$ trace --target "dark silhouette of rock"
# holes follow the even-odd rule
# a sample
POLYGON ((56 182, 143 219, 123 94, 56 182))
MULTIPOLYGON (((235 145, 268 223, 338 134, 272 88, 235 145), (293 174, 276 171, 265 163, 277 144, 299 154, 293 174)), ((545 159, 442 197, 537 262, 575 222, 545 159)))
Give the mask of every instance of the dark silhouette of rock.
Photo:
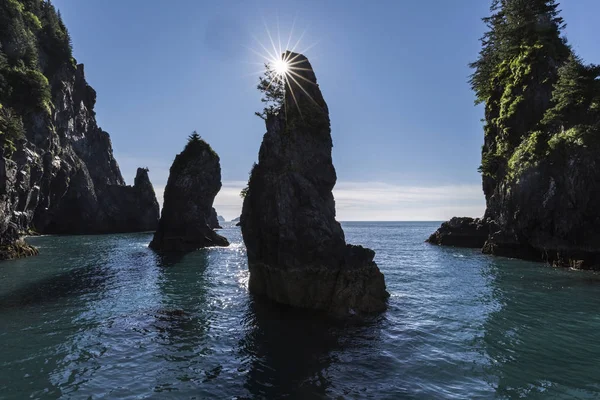
POLYGON ((490 228, 487 222, 479 218, 475 219, 466 217, 453 217, 449 222, 444 222, 438 230, 430 236, 427 242, 434 244, 448 246, 472 248, 482 248, 488 237, 490 228))
POLYGON ((177 155, 170 169, 170 173, 164 195, 164 204, 158 228, 150 245, 154 250, 184 252, 212 246, 229 246, 227 239, 215 233, 209 225, 209 221, 213 212, 212 204, 221 187, 221 173, 219 157, 210 146, 196 134, 193 134, 182 152, 177 155))
POLYGON ((216 209, 213 207, 210 215, 208 221, 208 226, 212 229, 222 229, 222 226, 220 226, 219 219, 216 209))
POLYGON ((250 273, 249 288, 252 293, 266 296, 278 302, 295 306, 323 310, 342 315, 377 312, 386 309, 387 294, 383 275, 373 260, 375 253, 370 249, 346 244, 343 230, 335 218, 335 204, 332 191, 337 179, 331 156, 332 144, 328 109, 317 84, 315 75, 309 62, 303 55, 287 52, 285 57, 293 60, 294 72, 302 76, 288 80, 284 103, 278 115, 269 115, 266 121, 267 130, 259 152, 259 161, 252 170, 247 194, 244 201, 241 222, 242 233, 247 249, 250 273))
MULTIPOLYGON (((158 218, 158 204, 146 171, 138 175, 134 187, 127 187, 114 157, 109 135, 97 125, 94 108, 97 94, 86 82, 83 64, 76 65, 70 55, 48 53, 46 46, 35 43, 39 61, 38 65, 27 65, 35 70, 36 76, 44 76, 43 85, 49 94, 44 107, 38 107, 36 94, 22 91, 23 102, 3 92, 0 110, 0 125, 4 125, 10 116, 22 124, 22 133, 10 144, 2 138, 0 145, 0 258, 4 259, 36 254, 34 250, 19 238, 28 232, 78 234, 146 231, 156 229, 158 218)), ((20 48, 19 39, 7 28, 0 31, 0 48, 20 48)), ((34 41, 49 41, 47 30, 30 37, 34 41)), ((9 55, 11 65, 22 64, 20 53, 14 52, 9 55)), ((17 27, 21 25, 22 12, 11 15, 17 27)), ((55 13, 55 9, 48 4, 44 12, 55 13)))

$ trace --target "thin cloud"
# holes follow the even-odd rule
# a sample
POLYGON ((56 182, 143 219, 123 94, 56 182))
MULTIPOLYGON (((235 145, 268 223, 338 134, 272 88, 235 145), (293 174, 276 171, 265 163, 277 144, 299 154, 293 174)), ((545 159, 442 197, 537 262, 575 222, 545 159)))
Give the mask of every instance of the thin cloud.
MULTIPOLYGON (((382 182, 342 182, 337 183, 333 191, 336 202, 337 219, 343 221, 439 221, 446 220, 454 216, 481 217, 486 207, 481 185, 452 185, 430 186, 401 185, 382 182)), ((163 195, 168 177, 169 165, 155 160, 118 156, 118 160, 124 176, 131 184, 137 167, 148 167, 158 200, 162 210, 163 195)), ((238 217, 241 213, 242 203, 240 192, 246 185, 247 181, 225 181, 214 203, 218 213, 228 220, 238 217)))

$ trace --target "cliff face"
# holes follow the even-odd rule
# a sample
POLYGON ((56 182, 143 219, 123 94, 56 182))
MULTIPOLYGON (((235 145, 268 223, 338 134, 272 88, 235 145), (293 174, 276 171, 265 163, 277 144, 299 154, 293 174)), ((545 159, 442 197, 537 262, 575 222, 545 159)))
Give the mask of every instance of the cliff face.
POLYGON ((481 169, 487 208, 483 219, 461 224, 447 222, 428 240, 433 243, 483 248, 484 253, 545 261, 557 266, 594 269, 600 269, 600 175, 597 168, 600 160, 600 67, 583 65, 559 33, 563 23, 553 1, 536 0, 529 2, 505 2, 488 24, 492 28, 479 61, 475 64, 476 70, 472 84, 481 101, 485 102, 486 114, 485 134, 481 169), (485 243, 481 246, 482 234, 485 234, 485 243))
POLYGON ((25 1, 1 0, 0 5, 0 129, 1 140, 0 173, 0 245, 8 250, 19 235, 32 229, 40 233, 100 233, 154 230, 158 221, 158 205, 146 171, 139 170, 134 187, 126 187, 113 153, 109 135, 97 126, 94 109, 97 93, 86 83, 83 65, 77 65, 71 55, 70 40, 65 26, 51 3, 38 0, 25 1))
POLYGON ((341 314, 352 312, 374 312, 386 309, 387 294, 383 276, 374 261, 374 254, 372 250, 346 244, 343 230, 335 218, 335 204, 332 191, 337 179, 331 156, 332 144, 328 109, 317 84, 315 75, 309 62, 303 55, 288 53, 283 58, 293 59, 294 71, 302 77, 297 79, 303 85, 301 89, 291 78, 286 86, 284 103, 278 115, 270 114, 266 121, 267 130, 260 148, 259 161, 252 170, 241 216, 241 228, 247 250, 250 272, 249 288, 253 293, 266 296, 276 301, 294 306, 326 310, 341 314))
POLYGON ((184 150, 177 155, 170 169, 170 173, 164 194, 164 204, 158 228, 151 243, 150 247, 156 250, 171 252, 182 252, 195 250, 199 248, 215 246, 229 246, 227 239, 215 233, 213 228, 209 226, 214 210, 212 206, 215 198, 221 188, 221 173, 219 157, 208 144, 195 133, 190 138, 184 150))

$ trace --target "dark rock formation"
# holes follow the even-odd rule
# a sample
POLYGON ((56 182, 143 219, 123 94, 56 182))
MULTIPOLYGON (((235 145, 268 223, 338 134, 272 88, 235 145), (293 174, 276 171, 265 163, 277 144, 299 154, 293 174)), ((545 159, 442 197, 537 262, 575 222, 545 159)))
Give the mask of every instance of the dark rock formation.
POLYGON ((317 84, 315 75, 309 62, 304 56, 287 52, 285 58, 293 59, 294 73, 301 75, 295 79, 302 84, 303 90, 290 78, 286 91, 284 103, 277 115, 270 114, 266 121, 267 130, 259 152, 259 161, 252 170, 241 216, 242 233, 247 249, 250 273, 249 288, 252 293, 266 296, 278 302, 294 306, 324 310, 341 315, 384 311, 388 297, 383 276, 374 261, 374 251, 365 248, 346 244, 343 230, 335 218, 335 204, 332 191, 337 179, 331 156, 332 144, 328 109, 317 84))
POLYGON ((214 199, 221 187, 221 173, 219 157, 207 143, 194 133, 190 138, 183 152, 177 155, 170 169, 170 173, 164 195, 164 203, 158 228, 150 245, 155 250, 171 252, 179 252, 192 251, 199 248, 215 246, 229 246, 227 239, 215 233, 208 223, 214 210, 212 207, 214 199))
POLYGON ((216 209, 213 207, 211 212, 208 218, 208 226, 212 229, 222 229, 222 227, 219 222, 220 222, 216 209))
POLYGON ((600 269, 600 177, 598 173, 600 166, 600 146, 590 146, 583 148, 567 148, 560 159, 549 158, 523 172, 518 180, 505 182, 505 186, 497 189, 496 194, 487 200, 492 209, 486 212, 493 216, 499 227, 490 236, 483 249, 484 253, 526 259, 547 261, 553 265, 584 269, 600 269))
MULTIPOLYGON (((503 2, 495 12, 487 38, 479 60, 473 65, 476 69, 471 82, 479 100, 485 103, 485 131, 481 166, 483 189, 486 200, 485 219, 489 233, 483 246, 483 252, 496 255, 545 261, 557 266, 588 269, 600 269, 600 137, 600 67, 584 65, 561 35, 562 22, 555 7, 530 7, 531 2, 503 2), (522 35, 513 34, 523 26, 533 26, 522 35), (505 11, 521 18, 501 18, 505 11)), ((478 223, 454 224, 445 224, 433 236, 435 242, 453 241, 457 237, 476 233, 477 240, 465 240, 478 247, 485 228, 477 229, 478 223)))
POLYGON ((478 218, 476 219, 465 217, 461 218, 455 217, 448 222, 444 222, 436 232, 430 236, 427 242, 434 244, 448 246, 472 248, 482 248, 487 240, 489 233, 489 228, 488 223, 478 218))
POLYGON ((66 29, 51 3, 38 1, 20 2, 3 2, 0 12, 3 28, 0 32, 0 223, 0 246, 6 250, 4 258, 33 254, 19 240, 20 235, 26 232, 78 234, 154 230, 158 220, 158 205, 146 171, 138 171, 134 187, 126 187, 113 153, 109 135, 97 126, 94 109, 97 93, 86 83, 83 64, 76 65, 71 55, 66 29), (35 46, 37 57, 31 58, 28 52, 21 52, 22 46, 35 46), (44 29, 35 34, 35 23, 41 23, 44 29), (10 65, 20 65, 17 69, 10 65))

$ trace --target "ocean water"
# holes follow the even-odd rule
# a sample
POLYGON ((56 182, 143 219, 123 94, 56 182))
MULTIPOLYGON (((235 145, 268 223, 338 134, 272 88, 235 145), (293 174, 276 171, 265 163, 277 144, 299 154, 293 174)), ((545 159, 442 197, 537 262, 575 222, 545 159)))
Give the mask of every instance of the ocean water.
POLYGON ((483 255, 476 250, 434 247, 423 242, 438 227, 438 223, 343 223, 348 242, 373 248, 391 294, 388 312, 362 321, 332 321, 310 312, 291 309, 253 298, 247 291, 248 271, 240 230, 229 223, 222 232, 233 244, 228 248, 205 249, 179 257, 160 257, 147 248, 151 234, 37 237, 29 240, 42 251, 39 257, 0 263, 0 398, 222 399, 286 398, 295 399, 402 399, 541 398, 574 399, 600 398, 600 274, 557 269, 545 265, 483 255))

